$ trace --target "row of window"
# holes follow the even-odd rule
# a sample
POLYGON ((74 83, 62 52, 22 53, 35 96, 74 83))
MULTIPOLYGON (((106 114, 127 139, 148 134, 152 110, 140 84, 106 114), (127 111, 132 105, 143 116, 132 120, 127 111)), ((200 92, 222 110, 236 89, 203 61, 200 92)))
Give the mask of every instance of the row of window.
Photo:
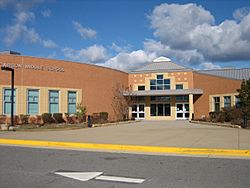
MULTIPOLYGON (((150 90, 170 90, 171 86, 170 88, 170 79, 164 79, 163 75, 157 75, 157 79, 151 79, 150 82, 150 90)), ((176 90, 178 90, 183 89, 183 84, 176 84, 176 90)), ((145 86, 144 85, 140 85, 139 87, 138 85, 138 91, 140 91, 145 90, 145 86)))
MULTIPOLYGON (((150 112, 151 116, 171 116, 171 105, 168 103, 163 103, 159 104, 151 104, 150 107, 150 112)), ((145 117, 145 113, 144 104, 136 104, 132 105, 132 117, 135 118, 143 118, 145 117)))
MULTIPOLYGON (((221 109, 221 104, 220 99, 221 101, 220 97, 213 97, 214 106, 214 110, 215 112, 219 112, 221 109)), ((226 96, 222 97, 224 98, 224 108, 228 108, 231 107, 231 96, 226 96)), ((239 105, 239 99, 236 95, 235 97, 235 106, 238 107, 239 105)))
MULTIPOLYGON (((161 88, 165 88, 165 91, 167 87, 168 89, 168 86, 166 85, 161 85, 157 84, 159 85, 152 85, 150 86, 150 90, 164 90, 161 88)), ((183 88, 183 84, 176 84, 176 90, 182 90, 183 88)), ((144 91, 145 90, 145 86, 143 85, 139 85, 138 87, 138 91, 144 91)), ((169 88, 170 90, 170 85, 169 88)))
POLYGON ((171 108, 170 104, 151 104, 150 107, 150 112, 151 116, 171 116, 171 108))
MULTIPOLYGON (((28 89, 27 92, 27 114, 34 115, 39 114, 39 90, 37 89, 28 89)), ((49 90, 49 102, 48 100, 49 106, 49 113, 59 113, 59 90, 49 90)), ((5 88, 3 92, 3 114, 10 114, 11 112, 11 89, 7 88, 5 88)), ((68 113, 72 113, 71 114, 76 112, 76 91, 68 91, 68 113)), ((15 114, 16 104, 16 88, 14 91, 14 112, 15 114)))
MULTIPOLYGON (((169 96, 151 96, 150 99, 151 102, 169 102, 171 101, 171 97, 169 96)), ((178 102, 188 102, 189 100, 189 96, 187 95, 177 95, 176 97, 175 95, 175 100, 178 102)), ((133 100, 131 101, 138 102, 145 102, 145 97, 143 96, 136 96, 138 97, 134 97, 130 98, 133 100)))

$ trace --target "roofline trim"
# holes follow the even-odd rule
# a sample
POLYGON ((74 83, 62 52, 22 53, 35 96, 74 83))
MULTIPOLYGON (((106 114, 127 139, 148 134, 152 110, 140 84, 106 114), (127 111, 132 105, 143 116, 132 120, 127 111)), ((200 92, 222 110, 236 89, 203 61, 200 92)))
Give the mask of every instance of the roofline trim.
POLYGON ((155 70, 141 71, 133 71, 129 72, 130 74, 139 73, 153 73, 160 72, 158 73, 165 72, 192 72, 195 70, 191 68, 186 68, 188 69, 159 69, 155 70))
POLYGON ((195 71, 194 72, 194 73, 203 75, 215 77, 227 79, 231 80, 240 81, 244 80, 245 79, 240 79, 225 77, 217 75, 214 75, 206 73, 202 73, 195 71))
POLYGON ((185 89, 183 90, 152 90, 136 91, 127 91, 123 92, 123 96, 159 96, 176 95, 188 95, 190 94, 199 95, 203 94, 203 89, 185 89))

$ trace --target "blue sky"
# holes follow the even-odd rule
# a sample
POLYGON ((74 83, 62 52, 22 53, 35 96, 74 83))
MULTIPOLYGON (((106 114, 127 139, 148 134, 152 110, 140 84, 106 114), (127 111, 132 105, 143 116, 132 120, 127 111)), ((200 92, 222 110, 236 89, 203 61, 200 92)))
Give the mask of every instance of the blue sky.
POLYGON ((250 67, 250 0, 243 0, 175 1, 139 0, 71 0, 31 0, 27 1, 9 0, 0 0, 0 50, 12 50, 20 52, 24 55, 67 60, 100 65, 125 70, 131 70, 144 65, 159 56, 167 56, 177 63, 199 69, 221 68, 225 66, 244 67, 250 67))

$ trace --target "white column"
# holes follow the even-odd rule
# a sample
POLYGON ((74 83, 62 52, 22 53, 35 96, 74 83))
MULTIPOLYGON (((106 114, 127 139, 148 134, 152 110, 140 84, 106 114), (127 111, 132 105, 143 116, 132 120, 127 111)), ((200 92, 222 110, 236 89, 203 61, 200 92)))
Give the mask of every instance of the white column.
POLYGON ((193 98, 193 94, 189 94, 189 122, 192 118, 192 114, 194 113, 193 98))

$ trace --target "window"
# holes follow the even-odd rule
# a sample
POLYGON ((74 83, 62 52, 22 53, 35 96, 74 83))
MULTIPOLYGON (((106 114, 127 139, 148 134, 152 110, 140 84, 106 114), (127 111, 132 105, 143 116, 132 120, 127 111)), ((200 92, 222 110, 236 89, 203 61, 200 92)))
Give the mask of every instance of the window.
MULTIPOLYGON (((9 89, 4 89, 3 96, 4 94, 3 99, 3 113, 7 115, 11 114, 11 89, 7 88, 9 89)), ((14 113, 15 115, 15 110, 16 106, 15 108, 16 94, 16 88, 14 91, 14 113)))
POLYGON ((230 108, 231 106, 231 96, 224 96, 224 108, 230 108))
POLYGON ((213 98, 214 102, 214 110, 215 112, 219 112, 220 110, 220 97, 215 97, 213 98))
POLYGON ((138 91, 140 91, 145 90, 145 86, 138 86, 138 91))
POLYGON ((163 79, 163 75, 157 75, 157 79, 156 80, 154 79, 155 80, 150 80, 150 90, 169 90, 170 88, 170 79, 163 79))
POLYGON ((170 100, 170 96, 152 96, 150 97, 151 101, 162 102, 169 102, 170 100))
POLYGON ((163 109, 164 105, 162 104, 157 104, 158 110, 158 116, 163 116, 164 114, 164 107, 163 109))
POLYGON ((235 107, 238 108, 240 107, 240 98, 237 96, 235 96, 235 107))
POLYGON ((179 101, 177 102, 182 101, 189 101, 189 96, 187 95, 179 95, 177 96, 176 97, 176 101, 179 101))
POLYGON ((130 98, 133 100, 131 101, 138 102, 145 102, 145 97, 143 96, 137 96, 130 98))
POLYGON ((39 90, 30 89, 28 90, 27 103, 27 108, 28 108, 27 110, 28 114, 33 115, 38 114, 38 111, 39 107, 38 109, 39 99, 39 90))
POLYGON ((162 80, 163 79, 163 75, 157 75, 157 80, 162 80))
POLYGON ((183 84, 176 84, 176 90, 182 90, 183 88, 183 84))
POLYGON ((69 91, 68 94, 68 113, 72 114, 75 113, 76 113, 76 92, 74 91, 69 91))
POLYGON ((136 119, 144 119, 145 115, 145 113, 144 108, 145 108, 144 104, 136 104, 132 105, 132 117, 136 119))
POLYGON ((164 112, 165 116, 171 116, 171 108, 170 104, 165 104, 164 107, 164 112))
POLYGON ((156 80, 150 80, 150 90, 156 90, 156 80))
POLYGON ((59 111, 59 91, 55 90, 50 90, 49 93, 49 112, 52 113, 58 113, 59 111))
POLYGON ((151 116, 171 116, 171 109, 170 104, 151 104, 150 107, 150 112, 151 116))
POLYGON ((155 104, 151 104, 150 107, 150 112, 151 116, 157 116, 157 105, 155 104))

